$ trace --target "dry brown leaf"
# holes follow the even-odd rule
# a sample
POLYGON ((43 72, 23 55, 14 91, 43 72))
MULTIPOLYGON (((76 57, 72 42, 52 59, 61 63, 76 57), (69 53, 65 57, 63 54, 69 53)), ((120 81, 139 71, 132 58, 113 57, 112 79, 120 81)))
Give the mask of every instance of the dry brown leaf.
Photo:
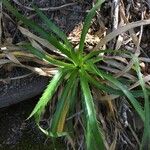
POLYGON ((124 69, 125 67, 125 65, 123 63, 119 62, 114 59, 112 60, 108 60, 104 61, 106 60, 103 61, 110 66, 114 67, 120 70, 124 69))
MULTIPOLYGON (((70 6, 72 6, 77 4, 77 2, 73 2, 75 3, 70 3, 59 6, 53 7, 39 8, 41 11, 56 11, 64 8, 70 6)), ((26 9, 31 11, 35 11, 35 9, 34 8, 22 5, 18 0, 13 0, 16 4, 26 9)))
POLYGON ((128 23, 128 24, 113 31, 107 35, 98 43, 94 49, 94 50, 98 50, 101 49, 102 46, 106 44, 106 43, 110 41, 114 38, 120 34, 125 32, 136 27, 137 27, 150 24, 150 19, 146 19, 148 20, 141 20, 136 22, 128 23))
POLYGON ((13 62, 7 59, 0 59, 0 65, 3 65, 11 62, 13 62))
POLYGON ((32 46, 40 51, 44 52, 45 53, 47 52, 44 50, 43 49, 40 45, 41 44, 39 44, 34 40, 31 38, 29 38, 30 41, 32 46))
POLYGON ((121 35, 119 35, 117 39, 115 50, 117 50, 121 47, 123 40, 123 36, 121 35))
MULTIPOLYGON (((139 81, 137 81, 137 82, 130 86, 129 89, 130 90, 140 85, 139 81)), ((150 81, 150 75, 146 75, 148 76, 143 77, 144 82, 146 83, 150 81)))
POLYGON ((22 65, 15 56, 16 55, 14 55, 11 53, 5 53, 5 56, 14 63, 21 65, 22 65))
POLYGON ((116 126, 115 129, 114 136, 112 137, 114 137, 113 141, 110 146, 109 150, 116 150, 116 146, 117 142, 118 130, 116 126))
MULTIPOLYGON (((117 74, 121 71, 120 70, 113 68, 105 66, 100 65, 99 67, 107 71, 111 71, 109 72, 117 74)), ((125 74, 121 75, 133 81, 136 81, 137 80, 136 77, 135 77, 132 75, 128 73, 123 73, 125 74)), ((115 77, 116 77, 116 76, 115 75, 115 77)))
POLYGON ((53 52, 58 53, 56 54, 60 54, 60 52, 58 52, 58 50, 46 40, 37 36, 36 35, 32 33, 28 30, 20 26, 18 28, 21 32, 21 33, 29 38, 30 38, 30 41, 32 39, 38 42, 39 43, 53 52))

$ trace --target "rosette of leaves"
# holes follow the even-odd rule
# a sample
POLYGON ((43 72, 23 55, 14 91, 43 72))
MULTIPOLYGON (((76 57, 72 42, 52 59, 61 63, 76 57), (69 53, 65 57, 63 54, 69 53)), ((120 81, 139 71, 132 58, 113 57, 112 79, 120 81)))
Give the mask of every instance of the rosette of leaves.
MULTIPOLYGON (((93 98, 91 88, 94 87, 101 91, 109 94, 120 95, 125 95, 133 107, 137 112, 144 122, 145 118, 144 111, 142 107, 136 98, 136 91, 129 91, 127 87, 120 81, 104 70, 98 68, 97 63, 100 63, 104 59, 100 53, 106 53, 113 52, 112 50, 108 50, 102 51, 103 50, 92 51, 88 53, 88 54, 84 52, 84 44, 85 38, 91 23, 92 18, 95 16, 96 10, 100 7, 103 2, 102 0, 98 0, 93 8, 90 10, 85 19, 82 31, 78 50, 75 50, 68 39, 66 35, 54 24, 36 7, 35 10, 40 18, 45 23, 47 27, 52 33, 49 33, 43 28, 38 25, 33 21, 28 19, 19 13, 16 8, 12 7, 8 1, 4 0, 3 3, 10 12, 15 15, 17 19, 21 20, 24 24, 37 33, 44 39, 45 39, 57 49, 61 53, 64 58, 58 59, 49 54, 39 50, 39 49, 34 47, 29 43, 22 46, 32 53, 41 59, 50 63, 58 68, 57 72, 50 81, 38 102, 29 117, 35 116, 36 122, 41 130, 47 135, 53 137, 58 137, 70 134, 65 130, 67 125, 66 118, 71 114, 75 113, 75 109, 77 100, 80 101, 81 108, 83 112, 82 120, 84 125, 84 134, 86 142, 86 149, 90 150, 99 149, 104 149, 104 142, 105 138, 102 129, 100 121, 97 120, 97 115, 93 98), (48 129, 43 129, 39 124, 41 116, 47 104, 51 102, 53 96, 58 89, 58 88, 62 83, 66 83, 58 99, 54 114, 48 129), (81 100, 78 99, 78 93, 80 93, 81 100), (99 81, 107 81, 109 84, 104 83, 99 81)), ((70 128, 73 129, 73 127, 70 128)))

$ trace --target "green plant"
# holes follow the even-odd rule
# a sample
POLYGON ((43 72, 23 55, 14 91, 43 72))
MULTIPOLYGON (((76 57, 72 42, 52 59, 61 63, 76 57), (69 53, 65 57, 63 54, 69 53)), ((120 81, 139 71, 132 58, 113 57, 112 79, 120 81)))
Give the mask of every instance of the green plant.
MULTIPOLYGON (((100 90, 109 94, 120 95, 125 95, 133 107, 137 112, 143 121, 145 121, 144 111, 142 107, 136 98, 138 95, 136 91, 129 91, 127 87, 112 75, 103 70, 96 65, 104 60, 103 56, 99 56, 100 53, 118 53, 112 50, 108 50, 102 51, 103 50, 92 51, 87 54, 84 51, 84 43, 86 35, 90 26, 91 21, 95 14, 97 8, 99 8, 103 1, 98 0, 94 7, 92 8, 85 19, 84 25, 83 27, 79 45, 79 48, 76 52, 68 40, 65 34, 48 19, 41 11, 36 8, 35 9, 38 15, 47 26, 47 28, 53 33, 49 33, 32 21, 27 19, 18 12, 17 9, 12 7, 7 0, 4 0, 3 3, 6 7, 13 14, 27 26, 36 32, 44 39, 45 39, 55 47, 64 57, 64 59, 57 59, 49 54, 42 51, 35 47, 30 44, 26 44, 21 47, 23 47, 41 59, 44 60, 57 67, 58 71, 54 76, 45 90, 42 96, 29 117, 35 116, 36 121, 40 129, 47 135, 53 137, 58 137, 66 135, 69 136, 69 134, 67 131, 67 127, 73 129, 73 124, 66 121, 67 117, 75 113, 75 108, 77 100, 77 93, 81 99, 80 103, 81 107, 84 112, 82 116, 82 120, 84 125, 84 133, 86 141, 86 146, 88 150, 100 149, 104 149, 104 142, 105 138, 104 134, 102 130, 101 123, 97 119, 96 109, 95 109, 93 96, 92 95, 91 88, 94 87, 100 90), (62 83, 64 86, 63 90, 58 98, 57 104, 51 123, 50 128, 46 130, 42 128, 39 124, 43 111, 47 105, 47 104, 51 102, 53 96, 58 89, 58 88, 62 83), (106 82, 99 82, 101 81, 108 81, 106 82)), ((142 92, 140 96, 144 96, 142 92)), ((145 91, 145 88, 142 89, 145 91)))
POLYGON ((144 106, 145 119, 144 124, 144 131, 142 141, 140 148, 141 150, 148 149, 150 148, 150 143, 149 145, 150 139, 150 114, 149 116, 150 112, 150 103, 148 91, 146 87, 145 81, 143 80, 143 76, 141 72, 140 65, 139 61, 137 56, 136 56, 132 59, 134 59, 135 65, 135 69, 137 73, 139 80, 141 86, 143 91, 145 103, 144 106))

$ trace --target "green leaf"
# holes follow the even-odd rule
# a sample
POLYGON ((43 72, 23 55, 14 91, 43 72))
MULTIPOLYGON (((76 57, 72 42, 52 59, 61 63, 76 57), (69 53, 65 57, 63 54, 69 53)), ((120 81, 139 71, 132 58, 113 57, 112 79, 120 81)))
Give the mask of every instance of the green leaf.
POLYGON ((77 96, 78 94, 79 88, 78 90, 79 79, 75 79, 76 81, 73 86, 72 91, 70 97, 70 109, 68 113, 68 117, 66 123, 66 129, 70 137, 73 139, 75 138, 75 134, 73 134, 77 132, 73 130, 75 130, 74 125, 73 119, 71 119, 75 117, 76 109, 76 106, 78 98, 77 96), (72 117, 73 115, 74 117, 72 117))
POLYGON ((96 11, 99 7, 100 9, 101 4, 105 1, 103 0, 98 0, 98 1, 95 5, 89 12, 85 19, 82 31, 79 45, 79 52, 81 55, 83 51, 85 38, 89 28, 91 24, 91 22, 96 13, 96 11))
POLYGON ((43 52, 35 48, 30 44, 26 44, 22 47, 25 48, 26 48, 26 50, 30 51, 30 52, 39 58, 43 60, 47 61, 52 64, 59 67, 73 68, 75 66, 72 64, 66 63, 62 61, 57 60, 51 57, 50 55, 46 54, 43 52))
POLYGON ((74 99, 74 97, 70 97, 75 95, 72 95, 74 87, 76 82, 77 74, 77 70, 74 70, 71 74, 67 81, 66 85, 63 90, 59 100, 58 101, 57 107, 55 113, 53 117, 51 128, 51 132, 55 135, 60 134, 64 131, 64 127, 67 114, 69 110, 72 99, 74 99))
POLYGON ((61 31, 48 17, 40 10, 36 7, 35 9, 37 13, 40 17, 42 21, 44 21, 46 25, 48 28, 49 29, 54 33, 61 39, 63 40, 65 44, 71 52, 72 48, 72 46, 70 42, 68 41, 67 37, 64 33, 64 32, 61 31))
POLYGON ((98 50, 92 51, 88 54, 85 55, 83 59, 83 61, 89 60, 90 58, 97 57, 104 57, 102 56, 98 56, 98 55, 103 53, 103 54, 107 53, 118 54, 127 54, 131 55, 131 53, 126 51, 127 50, 117 50, 108 49, 104 50, 98 50))
MULTIPOLYGON (((74 71, 69 79, 69 80, 66 85, 58 101, 57 107, 54 115, 53 118, 51 126, 51 128, 47 130, 43 129, 42 127, 38 125, 41 131, 45 134, 50 137, 55 137, 68 136, 69 138, 69 134, 68 133, 63 131, 64 125, 65 122, 64 122, 66 118, 66 116, 72 103, 75 103, 76 97, 75 97, 77 89, 78 82, 75 77, 76 77, 77 74, 73 74, 77 72, 75 71, 74 71)), ((71 108, 73 108, 72 106, 71 108)), ((72 127, 71 129, 73 129, 72 127)))
POLYGON ((145 86, 145 82, 144 82, 142 73, 141 73, 139 61, 137 56, 133 56, 134 63, 135 65, 135 69, 137 73, 139 80, 141 86, 144 94, 144 98, 145 102, 144 106, 145 118, 144 127, 144 131, 142 139, 141 149, 150 149, 150 105, 149 96, 147 92, 147 90, 145 86))
POLYGON ((90 75, 86 72, 84 73, 86 74, 84 74, 88 81, 97 88, 108 93, 109 94, 120 95, 124 95, 122 91, 117 89, 113 89, 113 88, 105 84, 99 83, 101 82, 95 79, 94 78, 94 77, 90 75))
MULTIPOLYGON (((119 87, 114 88, 110 85, 109 87, 107 84, 103 84, 99 82, 101 81, 96 81, 98 80, 94 79, 94 75, 95 77, 97 76, 97 72, 95 70, 94 65, 90 60, 89 64, 87 63, 85 67, 88 72, 92 74, 91 75, 87 73, 87 75, 85 72, 85 76, 89 81, 89 82, 99 89, 104 91, 110 94, 118 95, 120 96, 124 96, 124 93, 119 89, 117 88, 119 87)), ((133 95, 135 97, 143 97, 143 91, 141 90, 133 90, 131 91, 130 91, 133 95)), ((98 75, 103 79, 105 78, 105 74, 101 74, 101 77, 100 74, 98 75)), ((120 79, 121 78, 116 79, 119 81, 120 79)), ((150 95, 150 92, 147 93, 150 95)), ((114 77, 111 75, 110 75, 110 76, 114 77)), ((102 73, 102 70, 101 71, 102 73)), ((127 84, 127 81, 126 82, 127 84)))
POLYGON ((50 102, 53 95, 57 89, 66 73, 66 71, 60 71, 62 70, 58 71, 51 81, 50 82, 49 84, 42 95, 42 96, 36 105, 32 112, 28 118, 28 119, 32 117, 34 115, 35 115, 36 121, 39 122, 40 117, 44 109, 48 102, 50 102))
POLYGON ((49 33, 39 26, 33 21, 28 19, 21 14, 17 11, 17 8, 11 6, 11 4, 6 0, 1 1, 3 2, 3 6, 4 4, 8 10, 15 16, 16 16, 17 19, 21 20, 24 24, 30 28, 31 28, 35 31, 41 35, 39 36, 41 36, 46 39, 61 52, 70 58, 70 52, 62 46, 61 42, 57 41, 59 40, 57 39, 53 36, 49 34, 49 33))
POLYGON ((115 78, 111 75, 101 70, 99 70, 95 65, 94 68, 90 68, 94 70, 92 71, 96 73, 94 74, 96 74, 101 77, 101 76, 105 78, 107 80, 112 83, 121 90, 122 90, 122 91, 126 96, 129 100, 132 105, 135 109, 143 121, 145 121, 144 112, 140 104, 135 98, 132 93, 128 90, 126 86, 125 86, 115 78))
POLYGON ((47 25, 48 29, 49 29, 59 37, 57 38, 59 38, 64 41, 64 44, 67 50, 68 49, 70 51, 71 55, 71 57, 74 61, 75 62, 79 61, 77 59, 77 58, 76 54, 74 50, 75 49, 73 49, 71 44, 67 38, 66 34, 63 33, 65 32, 63 32, 53 23, 52 22, 50 19, 48 19, 46 15, 43 15, 45 14, 41 12, 43 11, 41 11, 37 8, 35 9, 37 13, 45 23, 47 25))
MULTIPOLYGON (((121 89, 118 89, 118 87, 114 88, 110 85, 109 87, 107 84, 102 84, 99 80, 95 80, 97 79, 93 77, 97 75, 96 74, 91 69, 87 71, 92 72, 92 75, 91 75, 87 73, 87 75, 85 72, 85 76, 89 81, 90 83, 100 90, 104 90, 103 91, 108 93, 109 94, 117 95, 122 96, 124 96, 124 94, 121 89)), ((144 97, 143 92, 142 90, 133 90, 129 91, 131 92, 133 96, 137 98, 138 97, 142 97, 140 98, 144 97)), ((150 91, 147 91, 148 95, 150 95, 150 91)), ((119 81, 119 77, 117 80, 119 81)), ((111 75, 110 75, 110 76, 114 77, 111 75)), ((101 78, 104 79, 104 77, 101 78)), ((102 77, 102 74, 101 75, 102 77)), ((127 81, 126 82, 127 84, 127 81)))
POLYGON ((96 150, 97 148, 100 149, 104 149, 104 146, 102 137, 102 133, 100 129, 100 125, 98 125, 98 122, 96 118, 96 113, 93 100, 89 86, 89 85, 85 77, 84 78, 85 71, 82 69, 80 73, 80 79, 81 87, 83 94, 85 102, 86 114, 87 112, 86 116, 87 126, 86 132, 86 136, 87 150, 92 150, 90 149, 96 150), (94 149, 92 148, 94 147, 94 149), (94 146, 93 145, 94 143, 94 146))
POLYGON ((122 91, 129 100, 132 105, 135 109, 143 121, 144 123, 145 119, 144 112, 141 105, 140 104, 135 98, 131 92, 129 91, 127 87, 117 80, 117 79, 110 75, 104 72, 100 71, 96 68, 97 74, 100 75, 102 74, 104 78, 111 82, 112 83, 116 86, 121 90, 122 90, 122 91))

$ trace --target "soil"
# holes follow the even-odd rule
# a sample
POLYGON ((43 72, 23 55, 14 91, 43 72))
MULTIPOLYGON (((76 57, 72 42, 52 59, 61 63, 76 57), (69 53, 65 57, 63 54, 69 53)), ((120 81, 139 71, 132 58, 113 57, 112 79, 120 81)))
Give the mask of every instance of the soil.
POLYGON ((40 97, 35 97, 34 99, 30 99, 24 102, 5 108, 1 109, 0 112, 0 150, 36 150, 34 149, 39 150, 57 149, 65 149, 63 144, 62 141, 58 140, 58 141, 54 143, 52 140, 47 139, 47 137, 40 131, 38 129, 33 119, 27 120, 26 120, 29 115, 34 107, 39 98, 40 97))

